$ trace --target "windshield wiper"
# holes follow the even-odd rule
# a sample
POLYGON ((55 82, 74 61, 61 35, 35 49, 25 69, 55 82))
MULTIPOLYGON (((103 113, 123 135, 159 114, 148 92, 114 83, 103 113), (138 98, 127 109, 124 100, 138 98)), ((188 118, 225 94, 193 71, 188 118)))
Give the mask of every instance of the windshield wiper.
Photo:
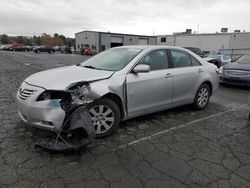
POLYGON ((82 67, 93 69, 99 69, 100 71, 100 69, 90 65, 86 65, 82 67))
POLYGON ((84 65, 86 66, 81 66, 83 67, 93 69, 99 70, 110 71, 115 71, 113 70, 106 69, 100 68, 99 68, 89 65, 84 65))

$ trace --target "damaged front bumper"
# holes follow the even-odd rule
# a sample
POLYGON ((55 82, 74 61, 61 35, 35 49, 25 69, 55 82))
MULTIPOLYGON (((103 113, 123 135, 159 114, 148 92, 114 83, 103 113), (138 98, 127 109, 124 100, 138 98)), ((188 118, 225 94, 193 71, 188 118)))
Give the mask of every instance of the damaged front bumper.
POLYGON ((87 92, 88 88, 82 85, 80 87, 79 83, 70 87, 67 91, 53 91, 47 90, 41 87, 31 85, 25 82, 23 82, 17 93, 18 114, 23 121, 29 125, 39 128, 57 132, 61 131, 63 125, 66 117, 74 106, 79 106, 91 102, 91 100, 86 100, 85 95, 87 92))
POLYGON ((23 121, 29 125, 40 128, 45 129, 52 131, 59 131, 63 123, 65 116, 65 111, 61 108, 60 104, 60 100, 35 101, 41 93, 45 91, 45 89, 27 84, 24 81, 18 91, 17 96, 18 114, 23 121))

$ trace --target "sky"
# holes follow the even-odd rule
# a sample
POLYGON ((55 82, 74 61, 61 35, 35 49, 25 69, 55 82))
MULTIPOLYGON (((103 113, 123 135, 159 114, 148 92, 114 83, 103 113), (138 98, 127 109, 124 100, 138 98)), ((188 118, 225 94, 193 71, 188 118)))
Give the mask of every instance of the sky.
POLYGON ((37 36, 43 33, 51 34, 58 33, 70 37, 74 37, 76 32, 87 30, 145 35, 160 35, 171 34, 174 32, 183 32, 187 29, 192 29, 192 32, 201 33, 211 33, 220 32, 220 28, 225 27, 231 32, 237 29, 241 30, 250 31, 250 24, 249 20, 250 14, 250 0, 87 0, 14 0, 0 0, 0 34, 19 35, 31 36, 35 35, 37 36))

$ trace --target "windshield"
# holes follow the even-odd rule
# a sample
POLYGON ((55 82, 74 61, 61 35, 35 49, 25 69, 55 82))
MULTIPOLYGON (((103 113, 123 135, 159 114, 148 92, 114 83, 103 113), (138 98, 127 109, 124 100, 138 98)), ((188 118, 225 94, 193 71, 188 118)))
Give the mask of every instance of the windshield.
POLYGON ((240 57, 236 62, 240 64, 250 64, 250 55, 244 55, 240 57))
POLYGON ((120 70, 124 67, 135 57, 142 51, 141 49, 131 48, 114 48, 103 52, 87 60, 79 65, 79 66, 96 69, 107 70, 112 71, 116 71, 120 70))

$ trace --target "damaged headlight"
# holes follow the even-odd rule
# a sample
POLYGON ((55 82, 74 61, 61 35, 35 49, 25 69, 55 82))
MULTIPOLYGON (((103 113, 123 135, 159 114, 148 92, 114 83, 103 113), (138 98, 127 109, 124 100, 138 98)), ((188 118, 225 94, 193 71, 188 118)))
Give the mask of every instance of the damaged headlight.
POLYGON ((78 83, 70 85, 65 91, 47 90, 40 94, 36 101, 42 101, 51 100, 60 99, 65 102, 69 102, 84 103, 88 103, 93 101, 91 99, 90 101, 87 97, 88 94, 90 89, 90 85, 88 83, 82 82, 78 82, 78 83))
POLYGON ((66 90, 71 93, 72 99, 75 102, 81 102, 85 103, 88 102, 87 96, 89 92, 90 88, 90 87, 89 83, 83 82, 79 82, 75 84, 73 84, 66 90))
POLYGON ((70 93, 64 92, 66 91, 60 91, 48 90, 46 91, 45 91, 42 93, 40 95, 37 99, 37 101, 53 100, 60 99, 67 101, 71 101, 72 99, 70 93))

